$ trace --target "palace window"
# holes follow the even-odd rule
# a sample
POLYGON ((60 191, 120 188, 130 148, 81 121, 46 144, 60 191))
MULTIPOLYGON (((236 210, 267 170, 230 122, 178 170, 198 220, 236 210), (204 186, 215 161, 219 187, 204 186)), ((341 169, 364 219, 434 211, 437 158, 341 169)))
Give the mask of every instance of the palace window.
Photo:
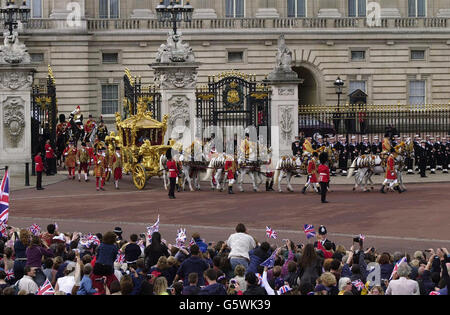
POLYGON ((348 0, 348 16, 351 17, 365 17, 366 15, 366 4, 367 0, 348 0))
POLYGON ((411 105, 424 105, 426 101, 426 81, 424 80, 411 80, 409 83, 409 101, 411 105))
POLYGON ((33 18, 42 18, 42 0, 26 0, 26 6, 30 7, 31 8, 30 17, 33 18))
POLYGON ((408 0, 408 16, 411 17, 426 17, 426 0, 408 0))
POLYGON ((109 18, 113 19, 115 18, 119 18, 120 13, 119 15, 120 1, 118 0, 99 0, 99 18, 109 18))
POLYGON ((352 50, 351 53, 351 61, 365 61, 365 53, 367 53, 363 50, 352 50))
POLYGON ((362 81, 353 80, 349 81, 349 94, 350 94, 359 89, 360 90, 367 94, 366 89, 366 81, 362 81))
POLYGON ((235 18, 244 17, 245 15, 245 0, 225 0, 226 13, 226 17, 229 18, 235 18))
POLYGON ((112 115, 118 112, 119 98, 119 85, 115 84, 106 84, 101 86, 102 92, 102 114, 109 115, 107 114, 112 115))
POLYGON ((33 63, 39 63, 37 64, 43 63, 44 59, 44 53, 30 53, 31 61, 33 63))
POLYGON ((244 60, 244 52, 242 51, 228 51, 228 63, 242 63, 244 60))
POLYGON ((288 16, 289 17, 306 17, 306 0, 287 0, 288 16))
POLYGON ((115 64, 119 63, 118 62, 118 53, 102 53, 102 63, 115 64))
POLYGON ((411 60, 425 60, 425 50, 421 49, 423 50, 411 50, 411 60))

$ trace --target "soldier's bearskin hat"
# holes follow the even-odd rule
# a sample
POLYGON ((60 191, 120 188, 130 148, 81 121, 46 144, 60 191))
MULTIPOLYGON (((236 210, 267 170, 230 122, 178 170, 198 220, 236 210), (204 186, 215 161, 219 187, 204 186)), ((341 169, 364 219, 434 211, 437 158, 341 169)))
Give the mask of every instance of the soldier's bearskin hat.
POLYGON ((64 114, 60 114, 59 117, 59 122, 62 123, 66 121, 66 118, 64 114))
POLYGON ((325 152, 324 152, 320 154, 319 159, 322 164, 325 164, 328 160, 328 154, 325 152))

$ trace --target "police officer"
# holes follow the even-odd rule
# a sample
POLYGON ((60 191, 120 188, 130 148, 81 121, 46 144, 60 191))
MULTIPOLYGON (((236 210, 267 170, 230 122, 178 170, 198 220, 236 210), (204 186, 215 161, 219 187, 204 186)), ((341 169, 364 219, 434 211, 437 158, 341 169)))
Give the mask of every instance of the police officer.
POLYGON ((318 244, 318 242, 321 242, 324 247, 325 245, 325 243, 327 243, 331 244, 331 249, 332 247, 333 251, 336 251, 336 244, 331 241, 327 239, 327 230, 325 226, 321 225, 318 230, 318 240, 314 242, 314 247, 317 248, 318 244))

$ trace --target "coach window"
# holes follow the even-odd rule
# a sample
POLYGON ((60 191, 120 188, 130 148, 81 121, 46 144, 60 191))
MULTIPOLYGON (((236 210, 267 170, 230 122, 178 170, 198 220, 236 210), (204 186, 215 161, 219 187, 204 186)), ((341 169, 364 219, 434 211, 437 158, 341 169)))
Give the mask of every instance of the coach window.
POLYGON ((295 17, 299 18, 306 17, 306 4, 307 0, 287 0, 288 17, 295 17))
POLYGON ((365 17, 366 15, 366 10, 367 0, 348 0, 348 17, 365 17))
POLYGON ((120 1, 118 0, 99 0, 99 18, 109 18, 114 19, 119 18, 120 13, 119 15, 120 1))
POLYGON ((426 4, 427 6, 426 0, 408 0, 408 16, 411 17, 426 17, 426 4))
POLYGON ((226 13, 226 17, 229 18, 237 18, 244 17, 245 15, 245 0, 225 0, 226 13))

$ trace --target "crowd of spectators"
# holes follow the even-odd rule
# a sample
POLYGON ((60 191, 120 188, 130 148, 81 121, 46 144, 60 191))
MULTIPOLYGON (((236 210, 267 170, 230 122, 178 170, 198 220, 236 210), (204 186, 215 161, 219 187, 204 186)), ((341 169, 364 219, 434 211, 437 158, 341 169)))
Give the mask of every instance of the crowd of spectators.
POLYGON ((291 240, 285 240, 282 247, 276 248, 264 240, 258 241, 248 233, 244 224, 239 224, 226 241, 206 243, 197 232, 192 235, 192 241, 185 247, 168 244, 157 231, 153 233, 150 242, 145 235, 130 234, 127 240, 119 226, 110 232, 95 235, 96 242, 86 242, 81 233, 63 234, 53 224, 49 224, 45 233, 34 235, 27 229, 8 228, 8 235, 2 235, 0 242, 0 295, 21 295, 36 294, 45 283, 51 283, 56 295, 447 295, 450 282, 448 270, 450 263, 450 253, 444 248, 417 251, 413 254, 378 252, 373 247, 365 248, 363 240, 356 241, 348 248, 328 240, 326 233, 319 233, 315 242, 297 244, 291 240))

